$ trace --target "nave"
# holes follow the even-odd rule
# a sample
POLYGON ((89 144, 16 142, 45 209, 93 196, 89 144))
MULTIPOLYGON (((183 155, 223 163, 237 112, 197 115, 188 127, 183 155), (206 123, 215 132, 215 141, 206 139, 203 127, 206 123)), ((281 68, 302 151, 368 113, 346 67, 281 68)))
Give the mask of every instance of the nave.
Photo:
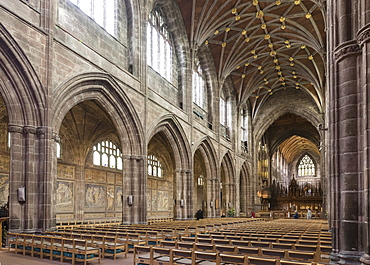
POLYGON ((11 260, 17 260, 17 265, 22 260, 31 262, 26 264, 57 264, 64 262, 75 264, 82 263, 87 264, 138 264, 142 265, 189 264, 215 265, 220 264, 252 264, 256 265, 283 264, 309 264, 316 265, 329 263, 329 257, 332 243, 327 220, 317 219, 280 219, 272 220, 261 218, 220 218, 216 219, 204 219, 197 221, 181 221, 163 222, 146 225, 94 224, 59 226, 57 231, 36 235, 13 233, 8 233, 8 250, 1 255, 0 262, 4 264, 10 264, 11 260))

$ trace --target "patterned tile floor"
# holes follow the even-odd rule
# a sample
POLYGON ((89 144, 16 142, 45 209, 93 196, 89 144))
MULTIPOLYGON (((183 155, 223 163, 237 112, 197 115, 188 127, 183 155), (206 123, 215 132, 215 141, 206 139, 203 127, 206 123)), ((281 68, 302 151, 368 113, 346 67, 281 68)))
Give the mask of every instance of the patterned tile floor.
MULTIPOLYGON (((23 256, 22 254, 17 254, 4 250, 0 250, 0 265, 35 265, 58 264, 72 264, 71 261, 65 262, 61 262, 55 259, 51 261, 48 259, 41 259, 37 257, 32 257, 27 255, 23 256)), ((129 253, 127 258, 119 255, 115 261, 112 257, 102 259, 100 264, 105 265, 133 265, 133 254, 129 253)), ((86 263, 89 265, 97 265, 100 263, 96 260, 86 263)), ((83 264, 83 262, 77 262, 74 264, 78 265, 83 264)))

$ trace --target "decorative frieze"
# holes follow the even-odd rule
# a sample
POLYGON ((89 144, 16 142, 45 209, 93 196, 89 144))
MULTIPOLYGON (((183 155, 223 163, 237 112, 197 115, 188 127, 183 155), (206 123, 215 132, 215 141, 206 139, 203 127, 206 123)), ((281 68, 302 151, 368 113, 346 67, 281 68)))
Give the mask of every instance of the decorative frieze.
POLYGON ((359 31, 357 35, 357 42, 360 47, 362 47, 365 43, 369 42, 370 38, 370 24, 367 25, 361 29, 359 31))
POLYGON ((336 48, 334 52, 334 54, 336 61, 339 61, 349 56, 354 56, 360 54, 361 52, 360 46, 358 45, 357 41, 353 40, 344 43, 336 48))

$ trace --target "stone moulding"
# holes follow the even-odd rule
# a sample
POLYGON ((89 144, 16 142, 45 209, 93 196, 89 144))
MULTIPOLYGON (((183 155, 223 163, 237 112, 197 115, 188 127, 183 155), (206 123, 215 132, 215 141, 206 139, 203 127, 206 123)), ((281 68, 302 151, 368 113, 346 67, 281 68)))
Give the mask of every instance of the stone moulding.
POLYGON ((370 24, 367 25, 359 30, 357 34, 357 42, 360 47, 362 47, 365 43, 369 42, 370 38, 370 24))
POLYGON ((334 57, 336 61, 340 61, 349 56, 353 56, 361 53, 361 49, 357 42, 357 40, 352 40, 343 43, 337 47, 336 48, 334 52, 334 57))

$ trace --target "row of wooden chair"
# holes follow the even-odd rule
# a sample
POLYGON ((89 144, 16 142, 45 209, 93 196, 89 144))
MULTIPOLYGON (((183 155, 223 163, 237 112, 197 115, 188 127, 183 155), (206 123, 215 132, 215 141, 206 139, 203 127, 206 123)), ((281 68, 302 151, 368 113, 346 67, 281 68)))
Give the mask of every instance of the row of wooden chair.
POLYGON ((115 236, 104 235, 94 234, 70 233, 59 232, 55 231, 49 231, 44 234, 54 237, 61 238, 69 238, 82 239, 87 240, 89 247, 95 247, 100 248, 102 257, 103 259, 107 256, 112 256, 115 261, 118 255, 125 255, 126 258, 129 249, 128 244, 130 243, 127 238, 123 239, 123 240, 115 236))
POLYGON ((211 242, 203 242, 171 241, 161 241, 161 245, 163 246, 176 248, 188 245, 198 244, 215 245, 230 247, 241 247, 258 249, 259 248, 275 250, 299 251, 314 252, 319 256, 323 254, 327 255, 331 253, 332 249, 331 247, 325 246, 304 245, 298 244, 286 244, 274 243, 271 245, 264 245, 254 244, 250 242, 246 241, 239 240, 217 241, 218 240, 211 242))
POLYGON ((290 259, 287 257, 300 256, 302 260, 323 261, 327 261, 327 258, 324 258, 331 252, 323 252, 319 249, 313 248, 305 248, 308 246, 300 246, 296 248, 273 248, 253 247, 244 245, 242 241, 240 242, 234 242, 237 244, 231 245, 214 244, 200 243, 179 242, 167 241, 162 241, 161 244, 162 247, 170 248, 183 249, 194 250, 208 252, 219 252, 229 254, 241 254, 257 256, 263 256, 274 257, 284 259, 290 259))
POLYGON ((202 265, 219 265, 223 264, 246 265, 280 265, 296 264, 294 265, 323 264, 314 261, 310 262, 300 261, 295 257, 290 260, 280 259, 282 258, 252 256, 243 254, 227 254, 219 252, 206 252, 195 250, 187 250, 183 249, 169 248, 146 246, 135 246, 133 261, 134 265, 138 264, 145 265, 157 265, 188 264, 193 265, 197 264, 202 265))
POLYGON ((86 265, 87 262, 93 260, 98 260, 100 265, 101 255, 100 247, 91 247, 88 240, 83 239, 67 238, 38 235, 15 233, 8 233, 8 252, 13 248, 15 253, 21 253, 24 255, 29 254, 33 257, 38 254, 40 258, 49 257, 51 261, 55 257, 62 262, 66 260, 71 260, 73 265, 74 265, 76 261, 82 261, 86 265))

